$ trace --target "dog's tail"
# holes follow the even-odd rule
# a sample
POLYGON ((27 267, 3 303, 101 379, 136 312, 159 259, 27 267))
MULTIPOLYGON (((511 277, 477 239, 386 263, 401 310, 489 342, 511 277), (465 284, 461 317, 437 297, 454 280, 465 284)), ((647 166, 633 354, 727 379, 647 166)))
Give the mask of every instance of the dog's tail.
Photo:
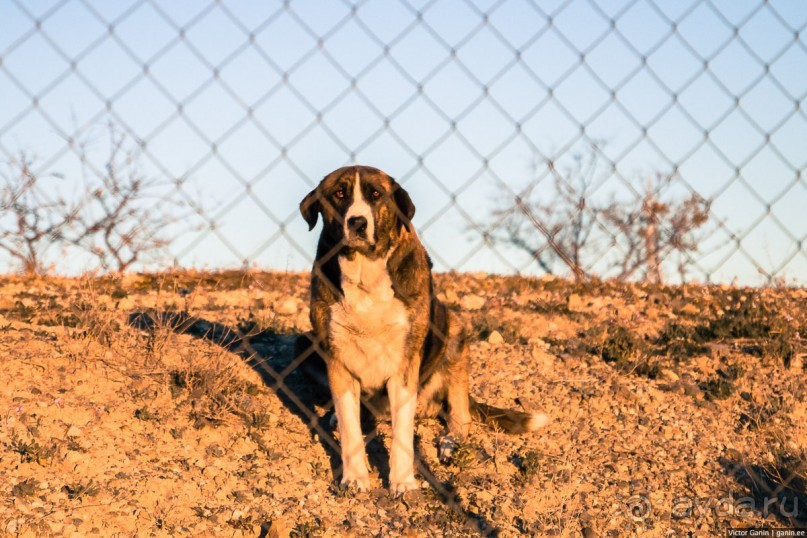
POLYGON ((472 416, 489 426, 500 429, 508 433, 517 434, 534 431, 546 425, 549 421, 548 415, 541 413, 528 413, 515 410, 498 408, 470 398, 470 409, 472 416))

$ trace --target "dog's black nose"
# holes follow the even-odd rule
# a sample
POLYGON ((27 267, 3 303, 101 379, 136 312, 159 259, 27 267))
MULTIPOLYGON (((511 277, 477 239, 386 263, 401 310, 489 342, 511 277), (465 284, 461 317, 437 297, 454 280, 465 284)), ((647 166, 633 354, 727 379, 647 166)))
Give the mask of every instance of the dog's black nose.
POLYGON ((366 218, 362 216, 356 216, 354 217, 350 217, 347 222, 348 228, 351 231, 359 235, 365 235, 368 223, 366 218))

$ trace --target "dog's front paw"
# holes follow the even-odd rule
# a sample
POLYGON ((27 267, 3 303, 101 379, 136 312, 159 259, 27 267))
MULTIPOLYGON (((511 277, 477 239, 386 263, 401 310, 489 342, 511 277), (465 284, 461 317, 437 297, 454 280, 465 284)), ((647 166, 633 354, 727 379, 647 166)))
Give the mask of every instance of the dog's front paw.
POLYGON ((351 474, 346 473, 342 478, 340 485, 343 488, 361 492, 370 490, 369 475, 351 474))
POLYGON ((448 464, 451 460, 455 451, 459 445, 458 441, 448 434, 439 440, 438 457, 441 463, 448 464))
POLYGON ((420 482, 415 479, 414 475, 411 475, 403 481, 391 481, 390 486, 390 492, 393 497, 399 497, 409 491, 418 490, 422 488, 420 482))

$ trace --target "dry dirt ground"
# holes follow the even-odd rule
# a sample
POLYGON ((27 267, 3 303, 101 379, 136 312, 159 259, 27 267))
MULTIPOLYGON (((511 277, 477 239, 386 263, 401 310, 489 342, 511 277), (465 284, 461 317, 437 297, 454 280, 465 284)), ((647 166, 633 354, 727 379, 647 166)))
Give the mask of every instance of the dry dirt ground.
POLYGON ((394 500, 386 492, 389 422, 367 423, 373 490, 363 494, 334 487, 339 465, 328 396, 293 368, 293 341, 308 326, 306 274, 250 272, 186 273, 79 279, 3 277, 0 289, 0 536, 473 536, 724 536, 730 526, 804 527, 807 523, 807 412, 804 343, 807 336, 807 289, 759 289, 696 286, 668 287, 476 275, 437 275, 442 298, 459 312, 471 329, 472 394, 488 403, 549 413, 551 424, 532 435, 512 436, 477 425, 448 465, 438 462, 436 442, 444 430, 438 419, 418 422, 416 433, 424 489, 394 500))

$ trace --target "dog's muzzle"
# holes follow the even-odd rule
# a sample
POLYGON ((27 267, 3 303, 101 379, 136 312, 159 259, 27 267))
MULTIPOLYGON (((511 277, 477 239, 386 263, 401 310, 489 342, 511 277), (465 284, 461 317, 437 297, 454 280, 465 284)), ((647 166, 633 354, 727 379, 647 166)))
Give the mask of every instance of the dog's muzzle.
POLYGON ((355 216, 349 218, 347 221, 347 226, 349 239, 358 238, 366 240, 367 238, 367 230, 368 222, 366 218, 362 216, 355 216))
POLYGON ((345 223, 345 241, 348 247, 363 250, 374 247, 374 238, 369 236, 369 230, 368 219, 363 216, 354 216, 348 218, 345 223))

